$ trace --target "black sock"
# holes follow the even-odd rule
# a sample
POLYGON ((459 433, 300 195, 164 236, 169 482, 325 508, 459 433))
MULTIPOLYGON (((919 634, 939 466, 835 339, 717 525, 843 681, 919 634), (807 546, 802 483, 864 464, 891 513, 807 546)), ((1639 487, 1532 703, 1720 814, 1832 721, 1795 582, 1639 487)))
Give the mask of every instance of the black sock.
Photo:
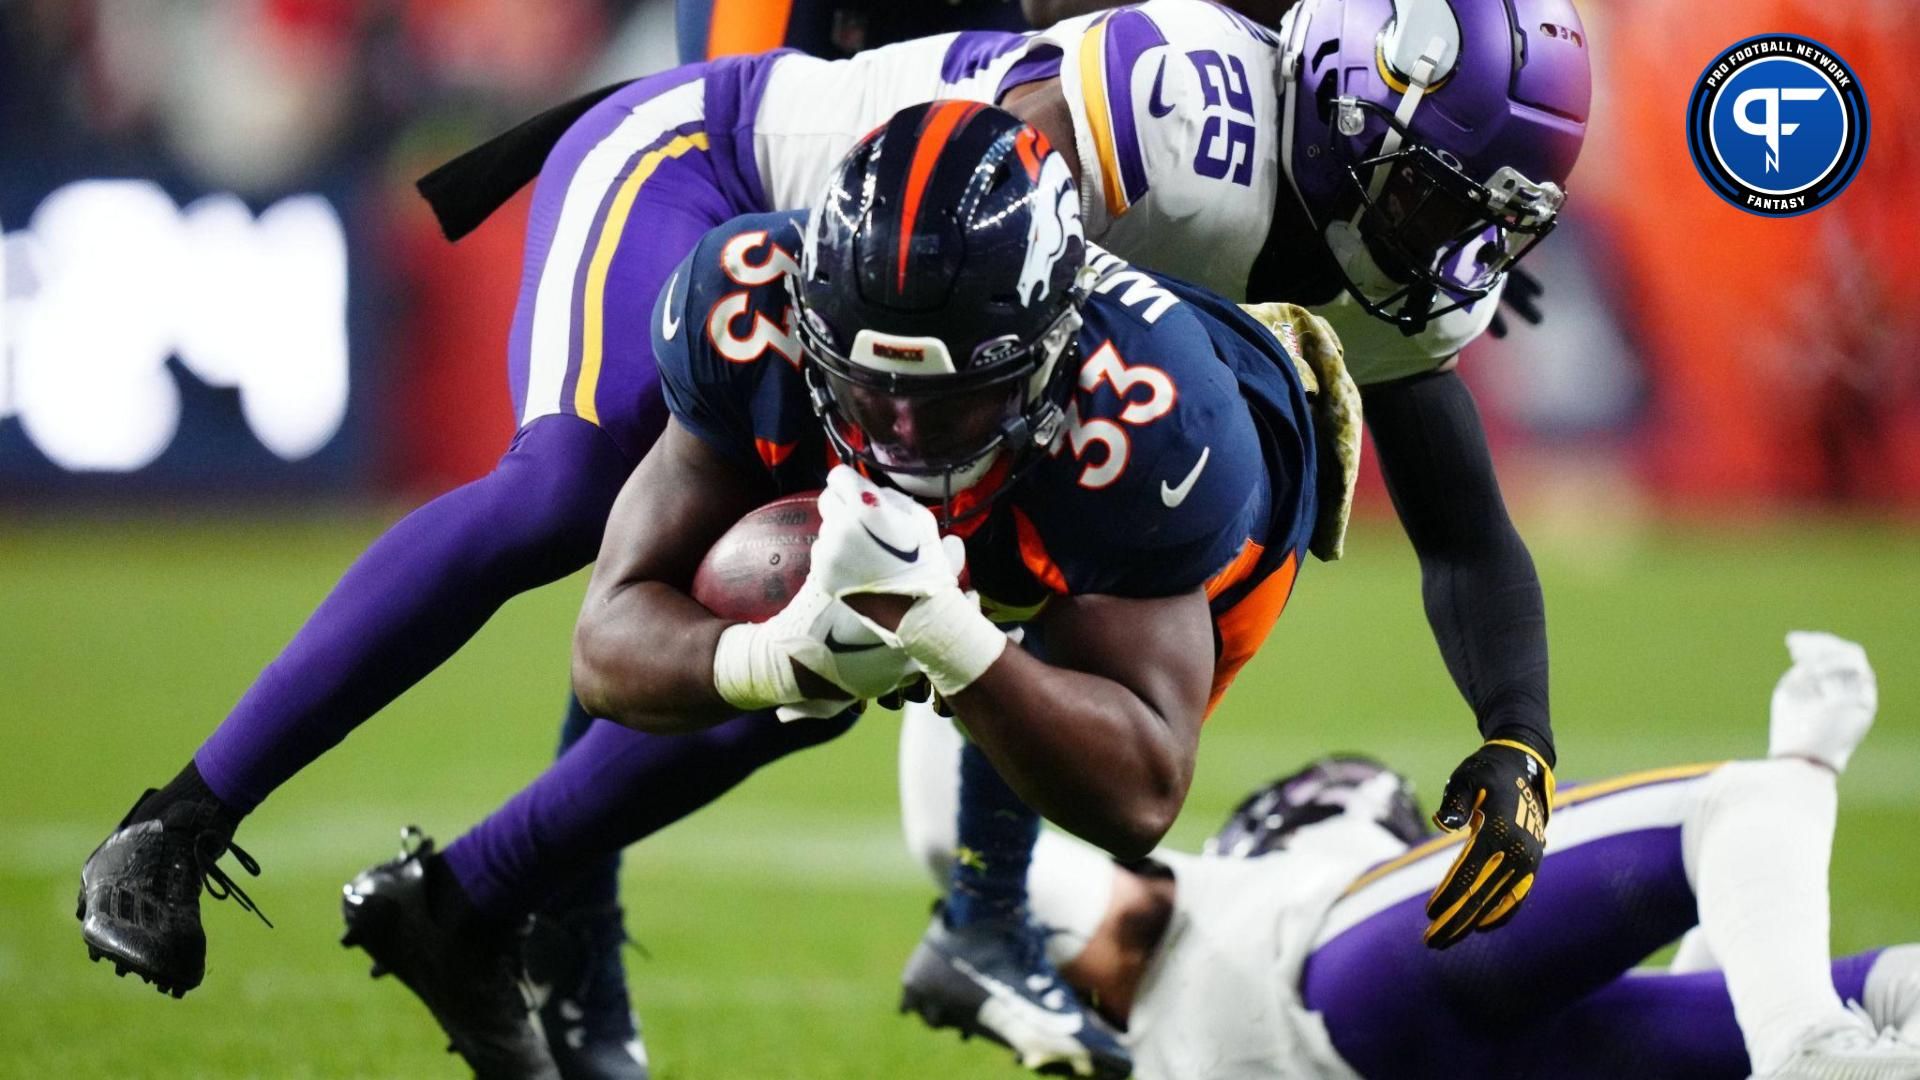
POLYGON ((128 824, 161 818, 169 828, 210 828, 231 836, 244 815, 232 810, 211 791, 193 761, 189 761, 178 775, 143 801, 131 817, 128 824))

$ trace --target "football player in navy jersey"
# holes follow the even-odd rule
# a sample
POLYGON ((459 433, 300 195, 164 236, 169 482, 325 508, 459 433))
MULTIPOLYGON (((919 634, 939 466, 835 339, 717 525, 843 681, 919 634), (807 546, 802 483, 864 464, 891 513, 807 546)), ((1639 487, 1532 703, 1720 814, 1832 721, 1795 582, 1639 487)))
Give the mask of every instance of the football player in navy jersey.
MULTIPOLYGON (((1029 34, 974 32, 909 41, 833 63, 792 52, 726 58, 607 89, 541 115, 423 182, 450 236, 459 236, 536 175, 523 286, 506 357, 519 429, 496 471, 424 505, 371 545, 173 780, 141 797, 83 867, 82 925, 89 952, 181 994, 205 973, 198 893, 246 899, 213 861, 231 846, 236 827, 280 786, 455 652, 507 598, 569 574, 593 557, 613 498, 667 420, 646 305, 706 230, 739 214, 806 205, 845 150, 902 105, 947 97, 1001 103, 1043 131, 1077 169, 1087 236, 1117 255, 1237 298, 1306 300, 1346 340, 1390 486, 1419 555, 1434 634, 1485 738, 1458 771, 1459 807, 1520 778, 1540 797, 1553 756, 1547 713, 1544 621, 1534 569, 1501 503, 1477 417, 1450 359, 1489 322, 1512 259, 1551 224, 1584 127, 1587 93, 1584 33, 1564 0, 1469 6, 1441 0, 1310 0, 1280 31, 1203 0, 1154 0, 1029 34)), ((567 976, 550 985, 542 1018, 556 1054, 599 1058, 569 1075, 638 1075, 620 962, 615 861, 579 866, 574 893, 557 898, 534 941, 567 976)), ((981 862, 948 910, 955 922, 1000 920, 1023 902, 1024 843, 1011 827, 969 845, 1007 854, 981 862)), ((719 785, 790 748, 791 729, 747 728, 721 752, 674 756, 683 788, 719 785)), ((1518 799, 1448 816, 1477 833, 1469 871, 1504 846, 1510 868, 1535 857, 1517 832, 1518 799)), ((1490 927, 1523 896, 1524 873, 1501 896, 1472 895, 1490 927)), ((975 760, 967 774, 1018 809, 994 770, 975 760)), ((578 738, 593 721, 575 707, 566 738, 578 738)), ((1468 871, 1435 909, 1445 910, 1477 875, 1468 871)))
MULTIPOLYGON (((617 500, 575 635, 575 689, 599 724, 529 788, 440 854, 424 847, 366 872, 347 889, 348 935, 420 993, 474 1064, 539 1071, 541 1043, 529 1032, 469 1029, 458 1007, 500 946, 497 928, 523 916, 573 861, 617 849, 696 807, 649 741, 718 753, 753 728, 785 730, 792 749, 844 732, 854 703, 890 694, 923 674, 1019 797, 1067 829, 1123 857, 1150 851, 1184 802, 1202 718, 1281 613, 1320 519, 1323 460, 1303 379, 1279 336, 1235 305, 1087 247, 1071 173, 1042 135, 1006 113, 968 101, 907 108, 853 149, 814 212, 745 216, 711 233, 669 279, 652 322, 671 419, 617 500), (692 572, 712 543, 746 512, 775 496, 825 487, 809 578, 780 614, 760 624, 719 619, 688 597, 692 572), (1017 648, 987 612, 1019 622, 1027 644, 1017 648), (444 961, 462 956, 457 985, 444 961)), ((1066 1065, 1082 1075, 1125 1076, 1127 1056, 1060 984, 1034 985, 1027 966, 1008 965, 967 988, 978 1010, 995 982, 1029 1065, 1066 1065)), ((1322 398, 1352 391, 1327 364, 1322 398)))

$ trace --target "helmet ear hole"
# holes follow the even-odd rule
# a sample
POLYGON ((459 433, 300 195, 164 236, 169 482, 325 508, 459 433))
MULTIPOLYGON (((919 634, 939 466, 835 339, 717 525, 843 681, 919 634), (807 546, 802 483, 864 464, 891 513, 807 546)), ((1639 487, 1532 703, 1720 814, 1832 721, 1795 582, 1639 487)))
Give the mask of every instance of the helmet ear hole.
POLYGON ((1330 69, 1322 75, 1314 90, 1314 99, 1316 111, 1322 123, 1331 125, 1334 113, 1335 101, 1338 95, 1337 69, 1330 69))

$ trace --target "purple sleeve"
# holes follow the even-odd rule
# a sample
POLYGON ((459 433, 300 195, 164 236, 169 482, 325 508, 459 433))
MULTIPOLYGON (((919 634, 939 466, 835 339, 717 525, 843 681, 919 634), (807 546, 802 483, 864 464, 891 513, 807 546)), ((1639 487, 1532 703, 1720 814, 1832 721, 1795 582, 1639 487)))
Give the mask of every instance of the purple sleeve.
POLYGON ((494 471, 423 506, 389 529, 353 564, 283 652, 266 668, 232 713, 199 750, 195 760, 215 793, 237 810, 249 811, 288 778, 343 739, 352 729, 431 672, 468 641, 507 599, 576 571, 594 558, 612 503, 632 466, 602 430, 569 415, 543 417, 523 429, 494 471))

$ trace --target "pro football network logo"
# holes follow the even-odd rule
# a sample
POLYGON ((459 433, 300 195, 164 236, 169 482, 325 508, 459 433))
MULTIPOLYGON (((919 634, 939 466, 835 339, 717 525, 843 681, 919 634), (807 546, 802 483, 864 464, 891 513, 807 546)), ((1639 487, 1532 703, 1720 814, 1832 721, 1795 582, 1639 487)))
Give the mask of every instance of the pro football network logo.
POLYGON ((1820 43, 1794 34, 1768 34, 1744 39, 1725 50, 1708 65, 1695 86, 1688 105, 1687 132, 1693 164, 1716 194, 1739 208, 1762 216, 1787 217, 1810 212, 1835 198, 1853 180, 1867 151, 1870 117, 1864 93, 1850 66, 1820 43))

